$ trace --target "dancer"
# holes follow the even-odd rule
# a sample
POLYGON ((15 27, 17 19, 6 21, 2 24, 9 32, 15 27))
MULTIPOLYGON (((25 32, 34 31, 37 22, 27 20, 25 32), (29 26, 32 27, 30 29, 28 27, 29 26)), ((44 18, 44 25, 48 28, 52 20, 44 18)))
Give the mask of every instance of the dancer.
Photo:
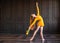
POLYGON ((34 33, 30 40, 31 42, 33 40, 38 30, 40 29, 40 35, 43 41, 45 40, 43 36, 43 33, 44 23, 43 19, 40 14, 41 14, 39 10, 38 3, 39 2, 36 2, 37 14, 38 15, 32 14, 32 17, 34 17, 34 21, 32 23, 29 27, 29 28, 26 33, 26 35, 28 35, 30 30, 31 30, 31 28, 37 21, 37 28, 34 33))

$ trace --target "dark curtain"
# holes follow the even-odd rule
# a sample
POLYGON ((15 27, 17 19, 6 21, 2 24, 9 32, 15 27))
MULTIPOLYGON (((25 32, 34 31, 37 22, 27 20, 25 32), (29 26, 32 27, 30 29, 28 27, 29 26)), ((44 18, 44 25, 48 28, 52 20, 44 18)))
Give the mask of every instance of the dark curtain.
MULTIPOLYGON (((36 0, 0 0, 0 33, 13 34, 25 34, 26 30, 28 29, 29 23, 29 19, 31 14, 34 13, 36 14, 36 8, 35 4, 36 0)), ((59 10, 60 11, 59 1, 57 0, 38 0, 40 11, 41 9, 41 16, 43 17, 45 24, 44 29, 44 33, 48 34, 53 33, 60 33, 60 28, 59 30, 60 26, 59 27, 60 24, 60 18, 59 20, 60 16, 59 14, 60 14, 59 10)))

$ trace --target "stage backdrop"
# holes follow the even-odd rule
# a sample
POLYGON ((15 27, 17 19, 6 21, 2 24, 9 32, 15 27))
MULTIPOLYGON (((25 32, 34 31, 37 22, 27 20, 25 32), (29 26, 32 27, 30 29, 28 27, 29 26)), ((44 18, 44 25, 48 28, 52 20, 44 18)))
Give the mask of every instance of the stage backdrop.
MULTIPOLYGON (((36 13, 36 8, 35 4, 36 0, 0 0, 0 33, 9 34, 23 34, 21 33, 25 34, 25 33, 28 28, 29 24, 29 20, 30 16, 32 13, 36 13)), ((59 10, 60 12, 60 8, 59 4, 60 2, 57 0, 52 0, 54 1, 50 0, 46 1, 48 0, 38 0, 39 6, 41 12, 41 16, 42 16, 45 22, 44 31, 45 34, 55 33, 53 34, 58 33, 60 33, 60 25, 59 27, 60 23, 60 18, 59 20, 60 16, 59 14, 60 14, 59 10)), ((32 33, 32 32, 31 31, 31 33, 32 33)))

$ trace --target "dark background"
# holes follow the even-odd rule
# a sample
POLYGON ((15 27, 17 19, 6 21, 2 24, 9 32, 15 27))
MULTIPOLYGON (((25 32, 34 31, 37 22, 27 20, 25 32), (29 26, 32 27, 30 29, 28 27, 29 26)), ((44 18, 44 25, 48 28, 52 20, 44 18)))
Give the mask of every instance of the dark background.
MULTIPOLYGON (((28 29, 29 23, 29 18, 32 13, 36 13, 36 8, 35 4, 36 0, 0 0, 0 33, 9 34, 25 34, 26 30, 28 29)), ((41 15, 44 19, 45 22, 44 31, 45 34, 56 34, 56 33, 60 34, 60 5, 58 4, 60 4, 59 0, 38 0, 40 11, 41 9, 41 15)))

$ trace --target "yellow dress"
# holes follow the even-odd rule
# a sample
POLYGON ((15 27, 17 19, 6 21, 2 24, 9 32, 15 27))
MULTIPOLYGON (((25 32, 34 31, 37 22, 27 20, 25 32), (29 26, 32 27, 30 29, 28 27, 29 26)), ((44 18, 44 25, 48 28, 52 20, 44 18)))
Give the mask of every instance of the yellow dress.
POLYGON ((42 17, 41 16, 37 16, 34 20, 30 26, 31 29, 33 25, 37 22, 37 26, 44 26, 44 22, 42 17))

